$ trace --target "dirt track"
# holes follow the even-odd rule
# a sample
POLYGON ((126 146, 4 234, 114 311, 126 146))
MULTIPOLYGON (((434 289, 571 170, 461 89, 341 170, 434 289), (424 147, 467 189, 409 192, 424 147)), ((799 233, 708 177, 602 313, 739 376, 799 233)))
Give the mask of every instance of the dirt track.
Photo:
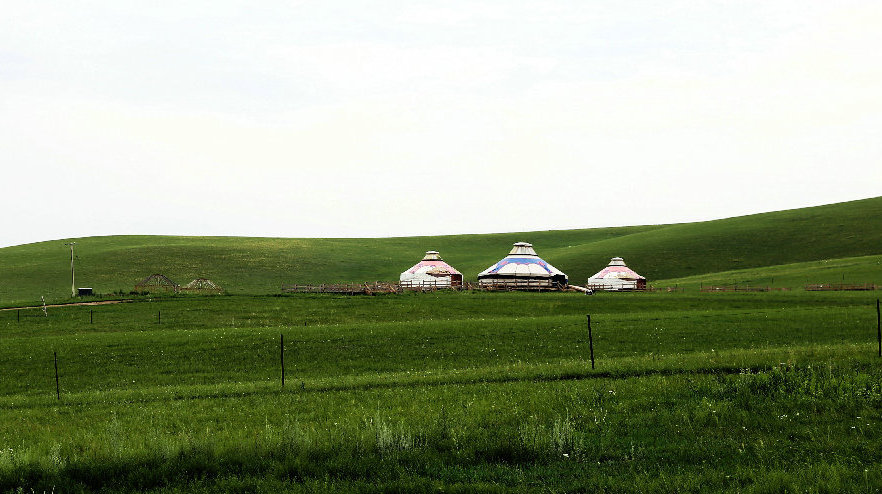
MULTIPOLYGON (((49 304, 45 305, 46 308, 76 306, 92 306, 114 304, 134 302, 129 299, 127 300, 110 300, 106 301, 84 302, 60 304, 49 304)), ((43 305, 38 305, 34 306, 11 307, 0 309, 0 311, 32 309, 40 309, 44 307, 43 305)))

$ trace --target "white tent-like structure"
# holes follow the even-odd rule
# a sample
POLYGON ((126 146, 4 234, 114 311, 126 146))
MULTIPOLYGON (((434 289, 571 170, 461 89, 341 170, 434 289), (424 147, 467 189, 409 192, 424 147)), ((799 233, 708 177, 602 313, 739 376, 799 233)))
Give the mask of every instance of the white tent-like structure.
POLYGON ((488 287, 496 286, 517 289, 532 289, 555 288, 566 286, 568 282, 567 275, 539 257, 530 243, 518 242, 513 247, 508 256, 486 269, 478 275, 479 284, 488 287))
POLYGON ((427 251, 423 259, 412 267, 400 275, 400 281, 402 285, 406 287, 421 288, 427 287, 448 288, 452 286, 462 286, 462 274, 457 270, 445 262, 437 251, 427 251))
POLYGON ((613 291, 630 290, 644 290, 646 287, 646 278, 628 268, 621 257, 613 257, 607 267, 597 273, 588 279, 586 284, 587 288, 595 290, 613 291))

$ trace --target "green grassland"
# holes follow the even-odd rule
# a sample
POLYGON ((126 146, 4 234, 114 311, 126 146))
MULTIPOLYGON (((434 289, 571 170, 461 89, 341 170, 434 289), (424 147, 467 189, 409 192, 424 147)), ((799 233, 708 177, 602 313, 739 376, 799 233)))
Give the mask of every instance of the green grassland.
POLYGON ((328 295, 169 297, 108 306, 50 308, 48 318, 39 310, 0 312, 0 489, 181 492, 188 491, 521 491, 752 492, 876 492, 882 485, 882 366, 876 354, 874 298, 866 293, 794 292, 741 294, 655 293, 637 294, 517 293, 457 292, 353 297, 328 295), (592 370, 585 314, 591 313, 597 367, 592 370), (280 335, 285 336, 286 386, 280 384, 280 335), (58 353, 61 399, 55 397, 53 351, 58 353))
POLYGON ((833 284, 879 284, 882 279, 882 255, 851 257, 785 264, 758 268, 733 270, 665 280, 663 284, 667 286, 678 286, 685 289, 696 289, 702 285, 709 286, 749 285, 796 289, 804 288, 808 284, 828 283, 833 284))
MULTIPOLYGON (((882 488, 882 361, 877 352, 877 292, 805 292, 804 283, 879 283, 882 272, 882 197, 860 201, 690 224, 502 234, 376 239, 300 239, 128 236, 78 238, 77 282, 126 303, 0 311, 0 492, 752 492, 879 492, 882 488), (532 241, 540 254, 579 282, 619 255, 658 286, 679 285, 685 291, 637 293, 520 293, 466 291, 357 296, 280 293, 279 284, 391 280, 432 248, 471 278, 507 253, 512 241, 532 241), (128 295, 135 282, 157 271, 183 284, 196 277, 208 277, 227 288, 227 295, 128 295), (758 293, 699 293, 697 285, 733 283, 790 287, 795 290, 758 293), (281 386, 281 336, 284 340, 286 384, 281 386), (56 393, 54 355, 58 355, 59 397, 56 393), (587 315, 591 315, 593 339, 588 340, 587 315)), ((60 240, 0 249, 0 307, 69 300, 69 253, 60 240)))
MULTIPOLYGON (((837 204, 696 223, 682 224, 496 234, 368 239, 311 239, 136 236, 88 237, 77 240, 77 285, 93 287, 99 294, 133 290, 134 284, 152 273, 163 273, 182 285, 197 277, 208 277, 235 294, 278 293, 281 283, 320 283, 392 280, 422 257, 424 250, 436 249, 469 279, 505 255, 514 241, 531 241, 541 256, 568 274, 572 283, 582 283, 615 256, 623 256, 629 265, 655 283, 664 284, 671 279, 787 264, 882 255, 882 197, 837 204)), ((69 297, 69 251, 60 240, 0 249, 0 307, 39 300, 60 301, 69 297)), ((837 271, 830 279, 818 279, 814 282, 840 282, 842 273, 837 271)), ((879 265, 868 263, 878 274, 879 265)))

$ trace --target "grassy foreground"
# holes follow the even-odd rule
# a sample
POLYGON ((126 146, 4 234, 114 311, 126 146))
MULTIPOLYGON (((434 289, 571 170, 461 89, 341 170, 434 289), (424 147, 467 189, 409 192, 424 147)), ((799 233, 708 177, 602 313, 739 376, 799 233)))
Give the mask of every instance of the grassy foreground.
POLYGON ((875 492, 882 488, 882 364, 876 354, 874 297, 863 293, 656 294, 552 294, 464 292, 371 297, 303 296, 176 297, 101 307, 65 307, 48 311, 0 311, 0 490, 75 491, 236 492, 471 491, 814 492, 875 492), (590 368, 586 319, 591 313, 597 369, 590 368), (280 387, 279 336, 285 334, 286 387, 280 387), (52 352, 58 353, 62 400, 56 400, 52 352))

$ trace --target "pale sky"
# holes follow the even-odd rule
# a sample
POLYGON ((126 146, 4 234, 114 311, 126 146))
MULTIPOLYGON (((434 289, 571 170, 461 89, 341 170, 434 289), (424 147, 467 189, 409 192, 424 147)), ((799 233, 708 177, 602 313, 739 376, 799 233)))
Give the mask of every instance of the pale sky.
POLYGON ((67 237, 121 234, 221 235, 297 237, 401 236, 538 230, 694 221, 879 196, 882 190, 882 1, 517 1, 215 2, 7 2, 0 17, 0 160, 2 180, 0 247, 67 237))

